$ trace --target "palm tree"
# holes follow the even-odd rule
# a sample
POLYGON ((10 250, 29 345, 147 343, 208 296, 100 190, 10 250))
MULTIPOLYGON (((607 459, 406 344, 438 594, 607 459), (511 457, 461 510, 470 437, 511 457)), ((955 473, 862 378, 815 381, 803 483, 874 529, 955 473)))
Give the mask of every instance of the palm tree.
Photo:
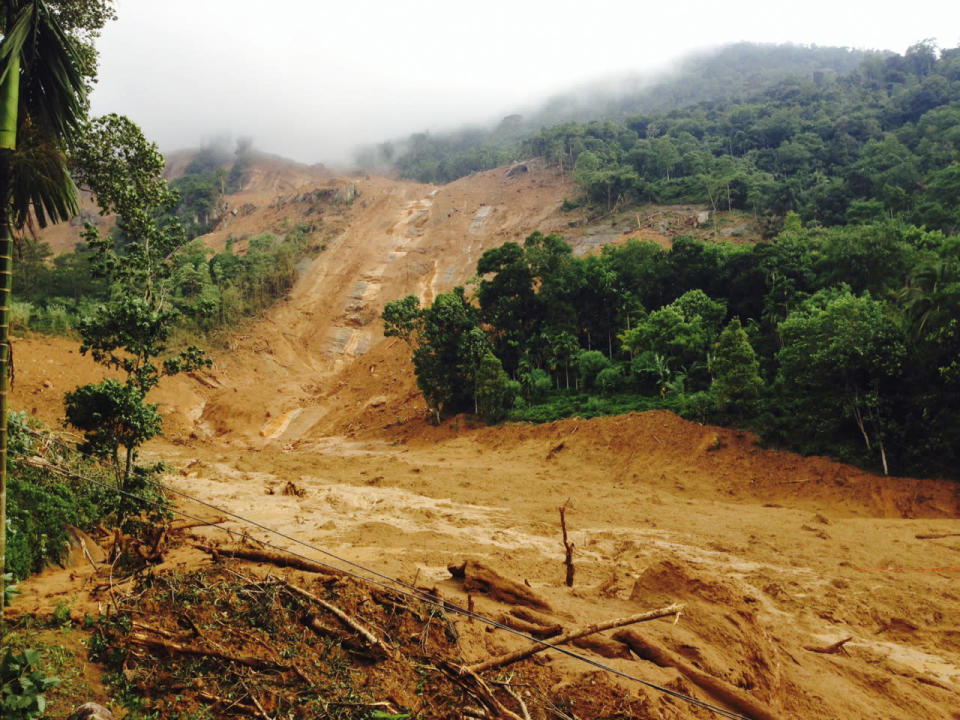
POLYGON ((86 96, 82 59, 73 43, 58 24, 47 4, 41 0, 5 0, 0 11, 0 192, 0 598, 3 590, 6 548, 7 402, 10 353, 9 327, 12 278, 12 227, 22 228, 32 216, 40 227, 69 218, 77 212, 76 192, 67 170, 63 147, 85 118, 86 96))

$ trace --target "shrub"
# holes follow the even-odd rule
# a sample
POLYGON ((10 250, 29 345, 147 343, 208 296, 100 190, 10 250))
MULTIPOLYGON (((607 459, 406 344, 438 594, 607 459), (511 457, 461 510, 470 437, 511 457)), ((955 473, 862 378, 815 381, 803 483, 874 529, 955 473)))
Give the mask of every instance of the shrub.
POLYGON ((619 366, 613 366, 602 369, 596 376, 596 386, 606 395, 615 393, 622 388, 625 379, 619 366))
POLYGON ((30 329, 30 321, 33 310, 32 303, 19 301, 12 301, 10 311, 10 327, 12 332, 22 333, 30 329))
POLYGON ((46 676, 40 669, 40 654, 37 650, 27 649, 18 652, 8 649, 0 660, 0 717, 16 720, 33 720, 42 716, 46 708, 46 701, 41 693, 59 683, 59 678, 46 676))

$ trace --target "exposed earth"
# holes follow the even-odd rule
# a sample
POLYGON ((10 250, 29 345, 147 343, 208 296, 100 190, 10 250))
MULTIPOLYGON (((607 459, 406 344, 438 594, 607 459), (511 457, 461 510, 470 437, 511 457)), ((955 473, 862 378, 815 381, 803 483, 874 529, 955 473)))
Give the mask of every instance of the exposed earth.
MULTIPOLYGON (((440 187, 376 178, 342 180, 309 171, 261 173, 231 204, 243 208, 206 239, 220 247, 228 236, 275 230, 308 217, 316 188, 355 186, 356 198, 329 226, 337 230, 288 295, 256 322, 236 332, 209 372, 167 380, 152 396, 164 412, 166 436, 146 450, 178 468, 168 479, 172 487, 385 574, 438 589, 447 598, 465 600, 446 567, 473 557, 547 598, 556 616, 581 625, 681 602, 687 605, 680 618, 645 623, 642 632, 708 674, 738 687, 783 718, 960 718, 960 495, 957 484, 943 481, 880 477, 825 459, 760 448, 749 434, 687 422, 667 412, 487 428, 463 416, 430 426, 403 341, 383 338, 379 315, 385 303, 413 292, 424 302, 470 279, 483 251, 538 230, 563 232, 579 254, 632 235, 666 242, 703 208, 584 223, 582 215, 558 211, 573 189, 568 179, 532 164, 526 172, 489 171, 440 187), (565 504, 576 569, 574 587, 565 587, 558 508, 565 504), (303 495, 281 492, 291 482, 303 495), (818 652, 848 637, 834 652, 818 652)), ((17 340, 14 406, 60 427, 63 392, 102 375, 73 341, 35 336, 17 340)), ((48 611, 64 597, 82 600, 83 567, 39 576, 24 583, 23 610, 48 611)), ((641 678, 718 702, 675 670, 633 657, 602 661, 641 678)), ((710 716, 623 680, 609 679, 650 700, 652 718, 710 716)), ((520 645, 519 639, 477 629, 476 658, 520 645)), ((595 670, 554 654, 550 665, 572 679, 595 670)), ((501 604, 478 597, 477 610, 496 614, 501 604)), ((167 561, 189 565, 204 560, 187 552, 167 561)), ((268 539, 262 530, 246 527, 251 536, 268 539)))

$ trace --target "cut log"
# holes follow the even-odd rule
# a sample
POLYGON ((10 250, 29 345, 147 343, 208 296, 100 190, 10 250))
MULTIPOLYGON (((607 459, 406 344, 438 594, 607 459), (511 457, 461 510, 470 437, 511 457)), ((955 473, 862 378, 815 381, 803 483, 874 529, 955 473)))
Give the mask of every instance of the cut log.
POLYGON ((448 570, 454 578, 462 580, 464 588, 467 592, 478 592, 487 594, 492 598, 510 604, 528 606, 549 612, 551 609, 548 603, 524 585, 502 577, 492 569, 472 560, 468 560, 459 566, 455 565, 448 566, 448 570))
POLYGON ((738 712, 745 714, 753 720, 779 720, 777 716, 762 702, 750 696, 743 690, 725 681, 703 672, 658 644, 643 637, 635 630, 627 629, 615 633, 614 639, 626 645, 641 658, 648 660, 662 667, 671 667, 677 670, 709 695, 738 712))
POLYGON ((555 623, 554 619, 547 615, 539 613, 531 609, 520 606, 511 608, 510 607, 509 614, 516 618, 532 623, 545 626, 549 626, 555 623))
MULTIPOLYGON (((683 609, 683 604, 674 604, 667 607, 623 618, 616 619, 573 630, 552 640, 551 645, 560 645, 582 637, 615 628, 677 614, 683 609)), ((522 660, 548 648, 547 644, 537 644, 525 649, 505 654, 465 668, 464 670, 473 673, 479 673, 488 669, 499 668, 522 660)))

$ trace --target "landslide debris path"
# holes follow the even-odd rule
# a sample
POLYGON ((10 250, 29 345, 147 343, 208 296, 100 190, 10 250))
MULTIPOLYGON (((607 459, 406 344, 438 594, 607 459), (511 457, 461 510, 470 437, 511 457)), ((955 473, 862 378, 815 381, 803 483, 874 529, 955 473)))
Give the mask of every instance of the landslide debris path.
MULTIPOLYGON (((705 673, 741 688, 786 718, 960 718, 955 700, 960 689, 960 539, 956 538, 957 486, 933 481, 880 478, 822 459, 759 449, 749 435, 685 422, 666 412, 543 425, 474 429, 464 417, 435 428, 426 424, 403 342, 383 339, 378 318, 384 303, 412 292, 425 302, 469 278, 482 251, 535 230, 560 230, 567 220, 556 211, 569 189, 557 176, 536 170, 509 179, 501 169, 440 188, 373 178, 355 182, 359 194, 347 212, 344 229, 306 269, 291 294, 217 358, 212 372, 198 379, 176 378, 157 393, 167 419, 167 438, 149 449, 181 468, 170 480, 180 490, 369 566, 464 601, 446 567, 472 557, 529 586, 548 600, 558 616, 586 624, 679 601, 688 606, 678 624, 651 623, 640 631, 705 673), (566 515, 577 571, 573 589, 565 587, 558 507, 568 501, 566 515), (847 637, 853 638, 834 652, 819 652, 847 637)), ((38 338, 18 341, 17 405, 51 421, 62 416, 61 393, 97 374, 68 341, 38 338)), ((660 684, 710 700, 676 669, 624 658, 605 661, 660 684)), ((480 632, 471 648, 493 654, 515 647, 515 639, 480 632)), ((29 587, 24 603, 52 607, 51 583, 42 578, 29 587)), ((703 717, 664 698, 649 698, 661 717, 703 717)), ((292 209, 275 208, 243 219, 266 229, 292 209)), ((572 661, 556 656, 548 662, 575 677, 586 672, 572 661)), ((480 597, 477 609, 496 614, 502 606, 480 597)))

